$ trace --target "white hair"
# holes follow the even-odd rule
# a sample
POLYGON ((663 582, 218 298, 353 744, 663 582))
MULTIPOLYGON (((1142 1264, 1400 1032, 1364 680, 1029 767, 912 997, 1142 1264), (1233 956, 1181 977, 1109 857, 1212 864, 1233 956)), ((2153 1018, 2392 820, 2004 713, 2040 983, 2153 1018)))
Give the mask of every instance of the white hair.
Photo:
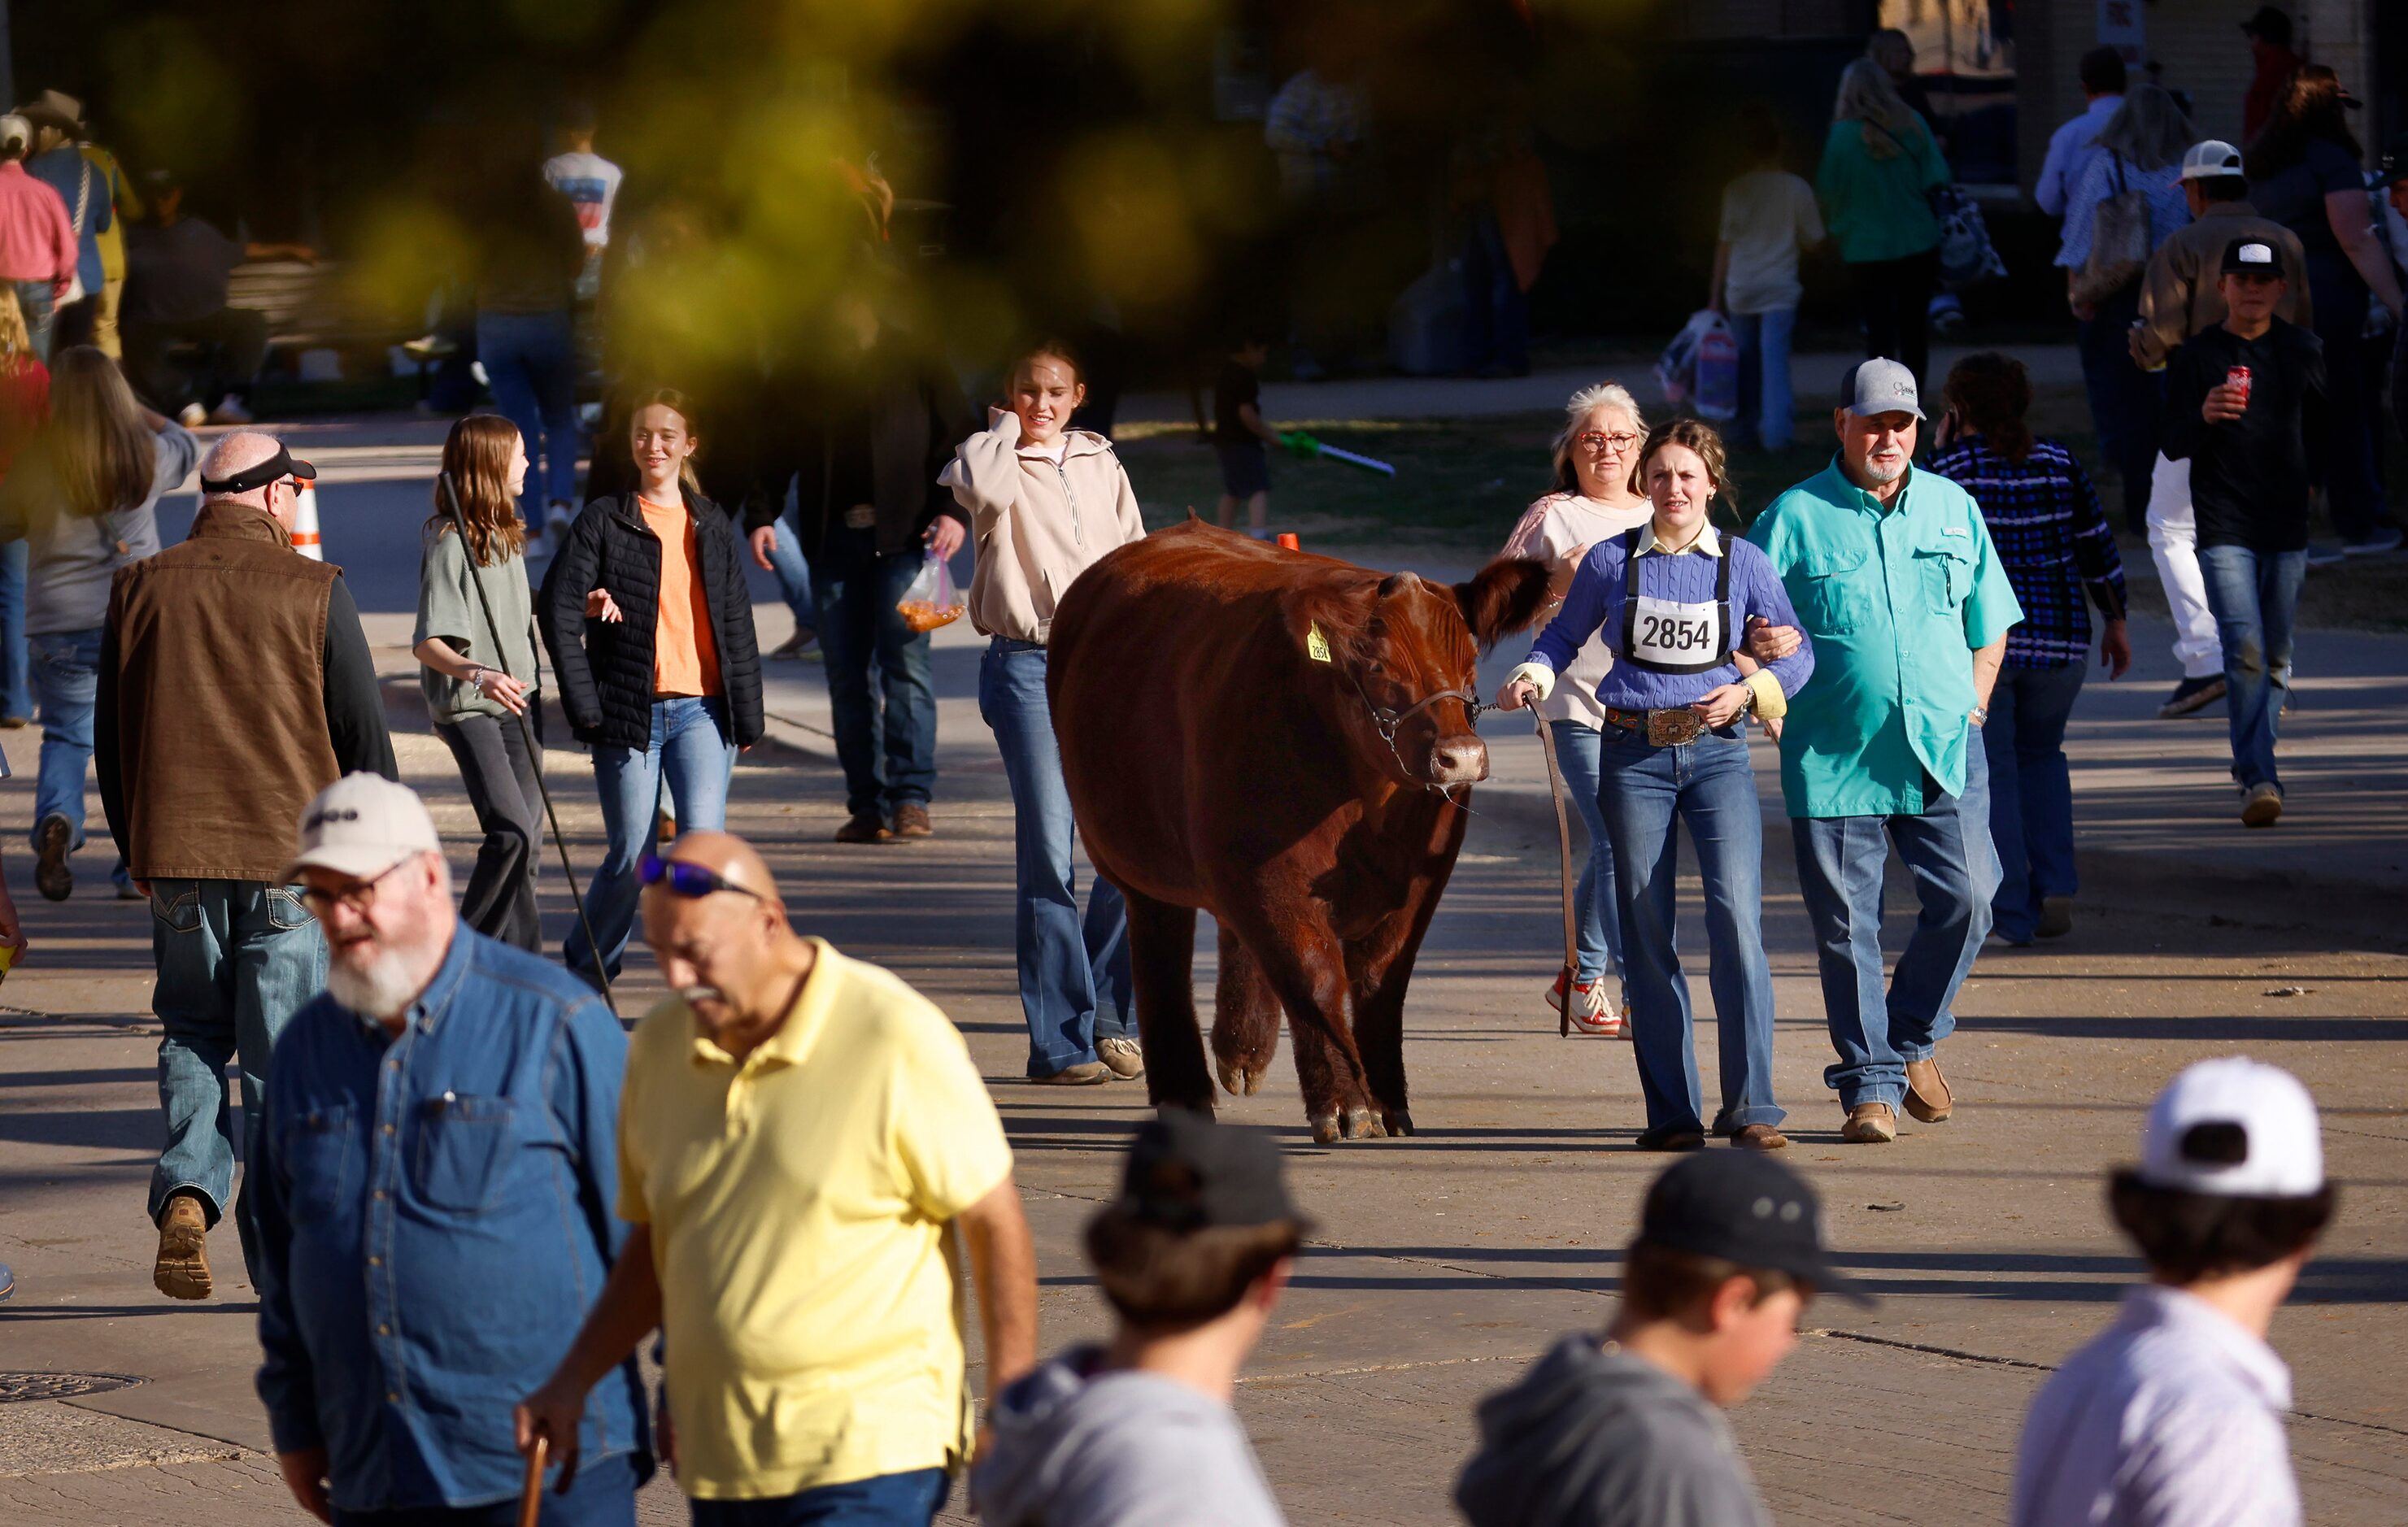
POLYGON ((1579 389, 1567 401, 1565 424, 1553 444, 1554 485, 1557 492, 1579 492, 1579 483, 1570 464, 1571 448, 1583 422, 1599 407, 1611 407, 1628 415, 1636 431, 1643 435, 1648 428, 1632 392, 1616 381, 1605 380, 1579 389))

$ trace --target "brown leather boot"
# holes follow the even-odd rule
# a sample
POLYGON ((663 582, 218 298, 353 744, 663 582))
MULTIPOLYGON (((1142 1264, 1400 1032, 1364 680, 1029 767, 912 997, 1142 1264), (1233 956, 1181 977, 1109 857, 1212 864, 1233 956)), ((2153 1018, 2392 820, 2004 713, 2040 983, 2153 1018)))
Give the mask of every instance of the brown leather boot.
POLYGON ((1905 1068, 1906 1087, 1904 1105, 1909 1115, 1923 1122, 1935 1123, 1947 1120, 1953 1112, 1953 1093, 1938 1065, 1935 1054, 1927 1060, 1907 1062, 1905 1068))
POLYGON ((1896 1136, 1895 1114, 1888 1104, 1870 1101, 1850 1109, 1841 1134, 1842 1141, 1851 1144, 1873 1144, 1893 1142, 1896 1136))
POLYGON ((1773 1126, 1760 1123, 1743 1126, 1731 1136, 1732 1142, 1738 1148, 1761 1151, 1769 1151, 1785 1149, 1791 1144, 1788 1138, 1773 1126))
POLYGON ((206 1254, 207 1215, 199 1199, 191 1193, 178 1192, 170 1198, 160 1218, 160 1238, 154 1267, 154 1285, 168 1297, 186 1300, 206 1300, 211 1296, 213 1283, 206 1254))
POLYGON ((905 802, 895 807, 892 834, 896 838, 925 838, 933 835, 933 827, 929 812, 924 806, 916 803, 905 802))

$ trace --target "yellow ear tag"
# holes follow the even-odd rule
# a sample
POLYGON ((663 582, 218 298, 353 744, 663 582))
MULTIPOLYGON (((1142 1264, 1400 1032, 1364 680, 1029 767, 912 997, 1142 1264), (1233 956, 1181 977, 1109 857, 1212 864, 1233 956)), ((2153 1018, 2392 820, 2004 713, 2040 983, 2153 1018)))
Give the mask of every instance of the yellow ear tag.
POLYGON ((1325 664, 1332 662, 1328 645, 1316 621, 1309 626, 1307 648, 1309 656, 1314 661, 1325 664))

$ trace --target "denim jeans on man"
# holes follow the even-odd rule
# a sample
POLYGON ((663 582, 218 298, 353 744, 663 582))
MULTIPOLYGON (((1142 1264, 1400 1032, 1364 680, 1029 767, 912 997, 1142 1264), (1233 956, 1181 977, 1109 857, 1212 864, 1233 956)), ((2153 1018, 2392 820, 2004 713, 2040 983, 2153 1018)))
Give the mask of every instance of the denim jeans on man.
POLYGON ((575 343, 571 316, 566 309, 534 314, 479 313, 477 320, 476 347, 497 407, 519 430, 530 464, 519 502, 528 525, 541 527, 547 501, 576 504, 576 465, 580 445, 575 407, 575 343))
MULTIPOLYGON (((1614 860, 1599 802, 1600 730, 1575 721, 1562 720, 1548 722, 1566 792, 1576 806, 1588 833, 1589 852, 1576 882, 1574 906, 1578 979, 1585 982, 1626 970, 1614 860)), ((1627 1000, 1627 980, 1622 981, 1624 1000, 1627 1000)))
POLYGON ((1678 859, 1675 819, 1686 826, 1703 880, 1711 962, 1709 977, 1716 1012, 1721 1105, 1713 1126, 1727 1133, 1754 1124, 1778 1125, 1786 1113, 1773 1102, 1771 1070, 1774 1017, 1771 980, 1761 935, 1762 815, 1743 734, 1703 732, 1693 743, 1658 747, 1628 730, 1609 726, 1601 739, 1600 806, 1614 857, 1638 1065, 1650 1129, 1706 1128, 1693 1043, 1693 1009, 1677 949, 1676 907, 1678 859))
POLYGON ((0 716, 29 721, 33 718, 34 703, 31 688, 29 646, 25 628, 29 548, 22 537, 0 545, 0 716))
POLYGON ((233 1206, 247 1269, 259 1266, 247 1176, 241 1200, 233 1200, 236 1156, 223 1068, 238 1057, 244 1151, 253 1149, 271 1049, 289 1020, 323 988, 328 955, 322 933, 292 887, 251 881, 160 878, 150 881, 156 981, 151 1004, 164 1030, 158 1048, 159 1092, 167 1133, 148 1193, 149 1215, 154 1223, 169 1197, 181 1191, 196 1193, 212 1226, 233 1206))
POLYGON ((694 1500, 691 1504, 693 1527, 927 1527, 949 1495, 951 1477, 941 1469, 924 1469, 817 1488, 786 1497, 747 1500, 694 1500))
POLYGON ((2306 551, 2259 552, 2248 547, 2229 544, 2200 548, 2199 555, 2210 607, 2214 615, 2222 647, 2233 777, 2243 791, 2261 782, 2280 785, 2275 752, 2280 710, 2290 692, 2294 624, 2306 565, 2306 551))
POLYGON ((47 364, 50 360, 55 323, 55 295, 51 282, 46 279, 14 281, 13 284, 36 358, 47 364))
POLYGON ((1953 1002, 1989 930, 1999 872, 1990 839, 1986 758, 1982 746, 1968 746, 1963 793, 1950 797, 1928 775, 1922 788, 1927 808, 1917 814, 1791 819, 1801 893, 1813 933, 1830 1036, 1841 1060, 1824 1073, 1844 1109, 1877 1101, 1897 1110, 1903 1099, 1906 1063, 1927 1059, 1954 1030, 1953 1002), (1914 877, 1921 910, 1885 992, 1881 932, 1885 863, 1892 844, 1914 877))
MULTIPOLYGON (((28 637, 29 673, 43 732, 35 797, 33 843, 37 849, 41 823, 51 815, 64 817, 70 825, 70 851, 80 849, 86 841, 86 777, 93 748, 93 731, 102 630, 48 633, 28 637)), ((122 888, 131 885, 122 857, 112 871, 111 880, 122 888)))
POLYGON ((815 632, 818 619, 810 569, 790 516, 782 513, 773 522, 774 534, 769 555, 772 571, 780 587, 781 600, 789 607, 798 632, 815 632))
MULTIPOLYGON (((617 1216, 617 1120, 628 1049, 619 1020, 586 986, 546 961, 457 926, 439 963, 394 1032, 323 994, 297 1013, 280 1042, 253 1153, 261 1363, 256 1384, 280 1453, 324 1448, 333 1502, 349 1512, 479 1506, 515 1502, 523 1475, 510 1426, 514 1406, 546 1379, 566 1354, 627 1239, 617 1216)), ((634 1454, 648 1476, 645 1388, 631 1357, 592 1388, 577 1433, 588 1465, 634 1454)), ((613 1520, 596 1500, 578 1526, 613 1520)), ((620 1475, 619 1494, 628 1500, 640 1478, 620 1475)))
MULTIPOLYGON (((653 702, 649 746, 643 749, 601 745, 594 749, 594 766, 607 835, 607 848, 586 895, 586 913, 601 952, 600 968, 615 978, 635 923, 639 899, 638 863, 657 840, 657 816, 665 793, 673 800, 680 831, 723 829, 736 749, 731 740, 724 701, 719 697, 666 697, 653 702)), ((567 968, 598 987, 595 951, 581 924, 571 931, 564 950, 567 968)))
POLYGON ((2063 741, 2071 713, 2085 680, 2086 662, 2081 660, 2053 667, 2002 667, 1994 688, 1981 738, 1986 755, 1991 838, 2001 874, 1992 903, 1993 931, 2012 945, 2028 944, 2034 937, 2044 899, 2076 894, 2073 803, 2063 741))
POLYGON ((928 805, 936 783, 937 708, 932 678, 930 635, 911 629, 896 607, 924 564, 921 549, 882 555, 876 549, 876 530, 832 526, 810 572, 838 757, 846 780, 850 814, 888 816, 902 804, 928 805), (880 678, 876 692, 870 680, 873 659, 880 678))
POLYGON ((1755 445, 1768 450, 1785 450, 1792 443, 1794 428, 1794 396, 1790 353, 1798 309, 1784 308, 1756 314, 1734 314, 1728 319, 1739 347, 1739 411, 1727 434, 1733 445, 1755 445))
POLYGON ((981 715, 996 735, 1014 806, 1016 897, 1015 932, 1020 992, 1030 1036, 1028 1075, 1041 1077, 1096 1059, 1096 1042, 1102 1037, 1134 1037, 1133 986, 1125 901, 1118 890, 1099 876, 1093 878, 1083 922, 1079 914, 1072 861, 1074 823, 1046 692, 1047 652, 1040 645, 996 637, 982 661, 979 693, 981 715))

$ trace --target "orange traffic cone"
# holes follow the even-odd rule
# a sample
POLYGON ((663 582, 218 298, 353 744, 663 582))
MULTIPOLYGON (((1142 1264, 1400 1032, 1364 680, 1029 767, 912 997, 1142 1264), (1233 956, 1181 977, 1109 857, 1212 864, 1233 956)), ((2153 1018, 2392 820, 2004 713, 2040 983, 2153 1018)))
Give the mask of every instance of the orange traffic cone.
POLYGON ((294 526, 289 538, 294 549, 311 560, 324 561, 318 507, 313 484, 305 478, 299 481, 298 498, 294 526))
POLYGON ((1300 550, 1299 535, 1296 533, 1280 533, 1276 538, 1277 544, 1283 549, 1293 550, 1300 550))

